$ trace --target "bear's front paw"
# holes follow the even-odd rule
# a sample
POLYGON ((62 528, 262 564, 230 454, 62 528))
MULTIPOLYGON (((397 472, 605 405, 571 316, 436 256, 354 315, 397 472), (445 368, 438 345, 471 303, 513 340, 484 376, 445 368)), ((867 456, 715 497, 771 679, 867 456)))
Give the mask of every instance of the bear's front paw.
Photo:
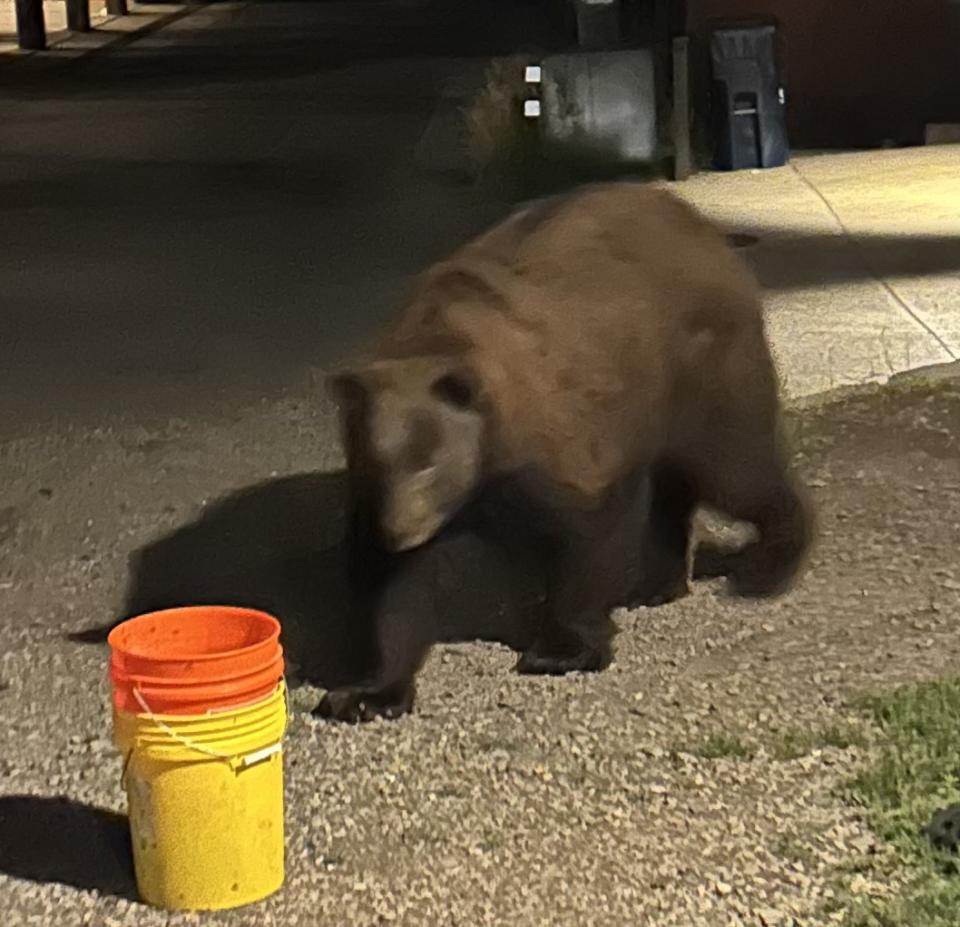
POLYGON ((520 656, 517 666, 518 673, 529 675, 563 675, 573 672, 600 672, 610 664, 612 657, 609 645, 601 646, 584 645, 581 649, 574 651, 559 651, 536 644, 520 656))
POLYGON ((400 692, 381 692, 355 688, 345 688, 327 692, 312 714, 317 717, 327 720, 351 724, 365 723, 381 718, 385 720, 394 720, 410 712, 413 707, 414 697, 413 688, 400 692))

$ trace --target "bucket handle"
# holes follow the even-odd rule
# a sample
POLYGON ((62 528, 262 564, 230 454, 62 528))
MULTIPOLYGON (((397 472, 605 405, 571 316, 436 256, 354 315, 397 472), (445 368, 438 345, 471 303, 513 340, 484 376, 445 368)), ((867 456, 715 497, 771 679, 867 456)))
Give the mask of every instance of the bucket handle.
MULTIPOLYGON (((269 746, 240 757, 216 751, 196 743, 178 733, 153 712, 138 688, 134 686, 132 690, 134 697, 147 717, 170 737, 188 749, 227 763, 235 770, 248 768, 268 759, 282 750, 282 741, 286 734, 289 726, 289 701, 285 685, 284 689, 285 723, 280 740, 269 746)), ((124 765, 124 779, 129 761, 129 755, 124 765)))
POLYGON ((121 788, 125 790, 127 786, 127 775, 133 754, 133 747, 126 752, 122 768, 120 780, 121 788))

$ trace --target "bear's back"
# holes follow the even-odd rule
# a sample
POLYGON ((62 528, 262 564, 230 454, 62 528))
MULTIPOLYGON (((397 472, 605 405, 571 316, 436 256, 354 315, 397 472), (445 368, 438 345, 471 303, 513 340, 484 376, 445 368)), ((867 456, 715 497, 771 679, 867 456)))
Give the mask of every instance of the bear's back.
POLYGON ((495 412, 496 459, 507 469, 532 465, 582 496, 596 498, 617 478, 625 474, 648 450, 662 444, 671 413, 670 398, 687 368, 711 363, 710 352, 725 351, 743 333, 754 345, 762 334, 761 307, 753 279, 721 235, 691 207, 659 186, 610 182, 529 205, 430 269, 396 325, 380 344, 381 353, 394 356, 462 350, 486 386, 495 412))
MULTIPOLYGON (((665 296, 676 299, 681 310, 721 290, 742 293, 753 293, 753 278, 716 228, 678 196, 657 185, 621 182, 594 185, 531 205, 461 248, 451 259, 451 263, 494 265, 525 284, 524 289, 577 294, 591 315, 615 317, 619 327, 634 320, 647 326, 658 308, 667 312, 665 296), (623 301, 651 301, 643 313, 623 314, 623 301)), ((548 309, 536 300, 526 306, 518 300, 516 310, 558 319, 558 308, 548 309)))

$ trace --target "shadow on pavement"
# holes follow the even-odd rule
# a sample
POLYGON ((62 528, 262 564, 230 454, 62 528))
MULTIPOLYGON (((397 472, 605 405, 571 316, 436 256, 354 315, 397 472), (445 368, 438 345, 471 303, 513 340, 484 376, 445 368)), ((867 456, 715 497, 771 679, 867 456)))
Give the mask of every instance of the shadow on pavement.
MULTIPOLYGON (((307 473, 266 481, 238 491, 213 504, 202 516, 139 550, 133 557, 123 618, 163 608, 197 604, 234 604, 266 610, 281 620, 291 683, 307 681, 326 689, 358 682, 371 668, 376 657, 371 628, 357 626, 352 619, 342 535, 346 484, 344 472, 323 474, 307 473)), ((499 548, 471 535, 458 535, 431 547, 431 595, 441 639, 445 642, 489 640, 520 650, 532 641, 535 607, 525 605, 536 601, 536 589, 517 582, 517 571, 499 548)), ((111 626, 99 626, 69 636, 76 643, 101 643, 111 626)))
POLYGON ((889 235, 864 233, 851 236, 793 231, 787 227, 772 229, 743 227, 729 230, 731 243, 742 250, 764 287, 771 290, 784 291, 881 278, 887 280, 955 273, 960 271, 960 236, 938 235, 889 235))
POLYGON ((9 795, 0 797, 0 872, 15 878, 41 883, 59 883, 79 889, 137 900, 127 817, 121 814, 81 804, 67 798, 9 795))

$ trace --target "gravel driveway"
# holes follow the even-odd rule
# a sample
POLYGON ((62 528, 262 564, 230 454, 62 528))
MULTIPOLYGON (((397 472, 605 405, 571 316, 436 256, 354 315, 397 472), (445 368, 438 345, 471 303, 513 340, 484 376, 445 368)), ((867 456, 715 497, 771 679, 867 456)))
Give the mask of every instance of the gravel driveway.
POLYGON ((950 381, 933 388, 871 389, 791 414, 800 468, 819 505, 820 537, 806 580, 784 600, 753 605, 723 599, 716 584, 698 584, 689 598, 665 607, 621 614, 615 666, 601 675, 548 680, 514 675, 514 654, 497 644, 455 643, 437 647, 423 673, 418 712, 402 721, 354 729, 323 725, 305 714, 318 693, 302 686, 288 744, 288 880, 282 892, 261 906, 217 916, 167 916, 135 902, 126 854, 119 759, 110 745, 105 647, 67 637, 104 621, 130 603, 230 595, 273 608, 284 619, 288 644, 298 660, 329 658, 345 645, 337 611, 338 562, 326 549, 339 535, 338 477, 315 474, 339 466, 330 408, 308 382, 278 402, 211 408, 204 419, 175 420, 151 429, 119 417, 94 430, 52 427, 0 445, 0 902, 6 924, 158 925, 203 922, 243 925, 626 925, 822 924, 816 909, 831 890, 834 866, 870 849, 872 838, 833 790, 857 761, 861 748, 835 741, 785 753, 784 740, 851 720, 844 699, 862 691, 938 674, 957 666, 960 577, 954 554, 960 538, 960 387, 950 381), (128 582, 128 556, 159 537, 128 582), (219 508, 212 500, 253 485, 219 508))

